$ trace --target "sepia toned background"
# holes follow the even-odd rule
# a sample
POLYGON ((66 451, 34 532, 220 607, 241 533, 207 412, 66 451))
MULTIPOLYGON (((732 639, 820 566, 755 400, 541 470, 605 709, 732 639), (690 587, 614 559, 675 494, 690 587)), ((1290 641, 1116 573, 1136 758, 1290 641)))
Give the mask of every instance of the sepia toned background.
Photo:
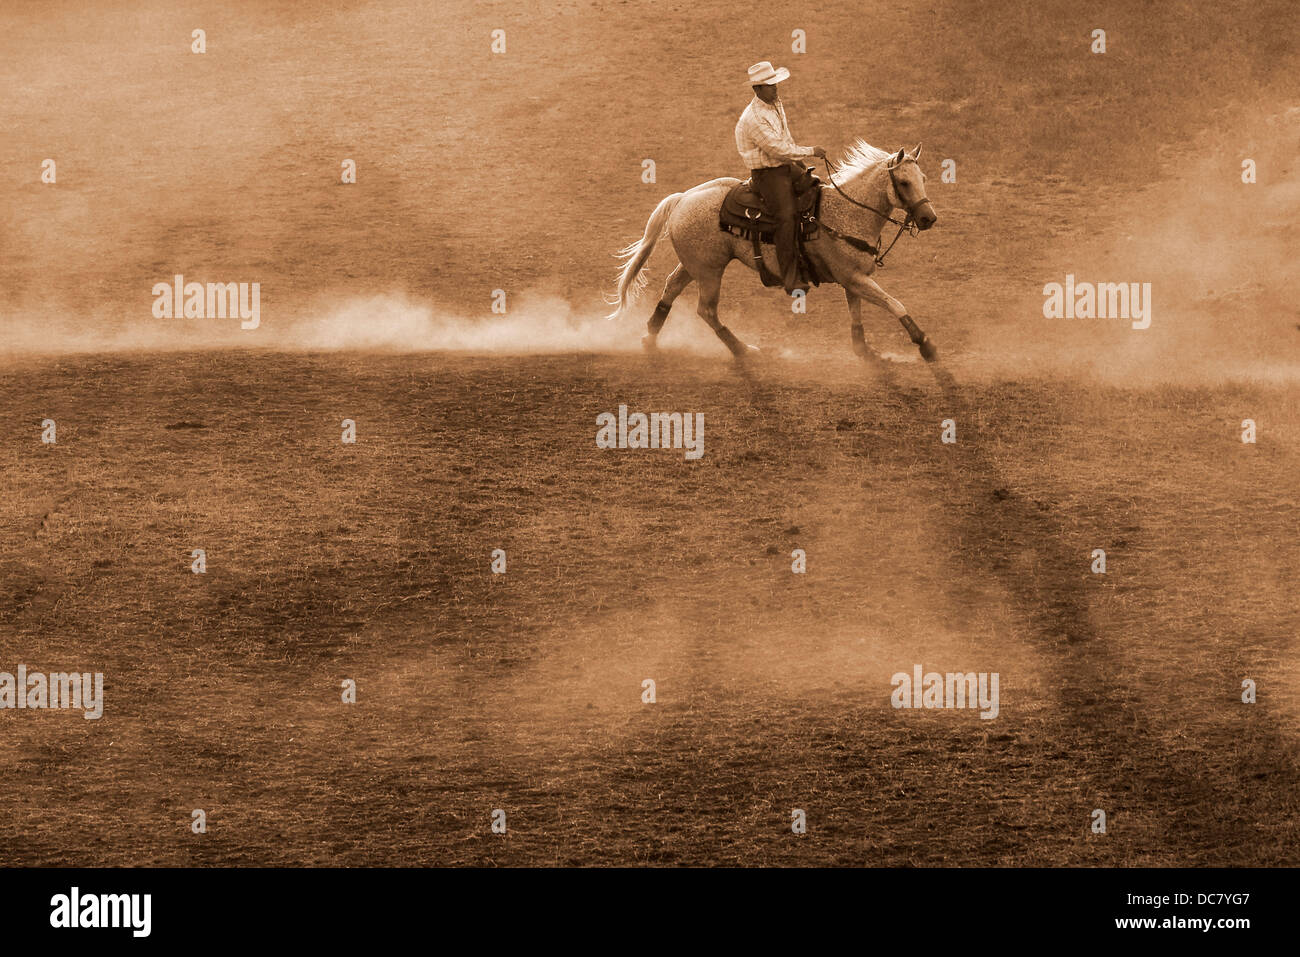
MULTIPOLYGON (((103 670, 106 716, 0 711, 0 862, 11 864, 1296 864, 1298 834, 1296 536, 1300 79, 1293 3, 828 3, 763 10, 741 2, 190 4, 13 3, 0 16, 0 669, 103 670), (797 140, 837 152, 859 137, 892 150, 920 142, 939 226, 897 246, 877 280, 913 313, 944 353, 938 374, 912 361, 870 370, 851 357, 843 293, 823 286, 800 317, 736 266, 724 281, 721 318, 769 358, 740 371, 696 316, 688 289, 667 322, 661 358, 639 353, 651 296, 623 320, 601 320, 617 260, 662 196, 740 169, 731 129, 749 97, 743 71, 759 58, 791 67, 782 92, 797 140), (1001 716, 891 710, 889 678, 914 666, 1001 673, 1001 716), (595 416, 618 407, 705 413, 705 457, 596 449, 595 416), (1043 319, 1042 286, 1070 274, 1087 281, 1153 283, 1153 325, 1043 319), (179 273, 195 281, 260 282, 262 322, 153 319, 151 287, 179 273), (208 573, 189 574, 191 549, 207 549, 208 573), (808 811, 808 834, 790 834, 791 809, 808 811), (1108 575, 1089 573, 1092 549, 1107 550, 1108 575), (44 418, 58 422, 58 445, 38 442, 44 418), (1107 810, 1108 834, 1089 833, 1092 809, 1107 810), (945 418, 958 421, 957 446, 937 440, 945 418), (342 419, 358 422, 358 444, 339 443, 342 419), (1259 682, 1259 704, 1240 703, 1243 679, 1259 682), (509 833, 489 832, 492 809, 507 810, 509 833), (792 549, 808 552, 808 574, 790 574, 792 549), (508 552, 508 573, 489 573, 492 549, 508 552), (1256 445, 1239 441, 1243 418, 1260 424, 1256 445), (788 53, 793 29, 807 31, 808 53, 788 53), (358 681, 358 704, 338 700, 344 678, 358 681), (192 809, 207 810, 208 833, 189 832, 192 809), (342 159, 357 161, 357 184, 339 183, 342 159), (1242 159, 1257 161, 1259 183, 1241 183, 1242 159), (491 30, 506 30, 507 53, 490 54, 491 30), (57 161, 58 183, 39 182, 43 159, 57 161), (207 53, 190 53, 192 29, 207 31, 207 53), (1088 51, 1095 28, 1107 30, 1107 53, 1088 51), (657 681, 657 704, 641 704, 643 679, 657 681), (491 314, 494 289, 506 290, 509 313, 491 314)), ((868 310, 867 337, 883 353, 911 353, 896 322, 868 310)), ((666 247, 651 260, 652 294, 673 263, 666 247)))

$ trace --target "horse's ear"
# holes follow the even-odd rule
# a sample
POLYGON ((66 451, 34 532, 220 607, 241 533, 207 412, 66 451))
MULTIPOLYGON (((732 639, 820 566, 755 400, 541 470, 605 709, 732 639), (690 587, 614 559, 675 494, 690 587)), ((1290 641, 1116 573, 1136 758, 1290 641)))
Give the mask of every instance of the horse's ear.
POLYGON ((911 155, 912 155, 913 160, 918 160, 921 153, 922 148, 922 144, 918 142, 918 144, 911 155))
POLYGON ((905 155, 905 149, 900 148, 899 152, 893 159, 890 165, 892 166, 896 166, 903 162, 905 155))

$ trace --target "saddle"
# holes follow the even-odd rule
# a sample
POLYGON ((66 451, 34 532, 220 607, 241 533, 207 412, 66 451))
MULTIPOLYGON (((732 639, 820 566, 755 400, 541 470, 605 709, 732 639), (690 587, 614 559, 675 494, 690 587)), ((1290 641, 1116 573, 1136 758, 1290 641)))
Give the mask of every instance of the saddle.
MULTIPOLYGON (((752 242, 755 263, 764 286, 782 286, 782 280, 765 266, 760 246, 773 243, 777 224, 775 218, 768 212, 749 178, 732 188, 724 198, 719 215, 719 228, 752 242)), ((822 187, 821 181, 812 168, 796 163, 794 181, 796 220, 796 245, 800 277, 814 285, 820 285, 821 277, 804 253, 803 243, 817 235, 822 187)))

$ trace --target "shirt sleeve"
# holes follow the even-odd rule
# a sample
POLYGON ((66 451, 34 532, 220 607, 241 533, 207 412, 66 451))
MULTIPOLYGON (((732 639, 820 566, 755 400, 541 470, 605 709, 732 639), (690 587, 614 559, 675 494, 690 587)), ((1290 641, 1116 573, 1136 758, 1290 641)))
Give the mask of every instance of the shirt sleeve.
POLYGON ((757 117, 751 131, 754 139, 765 153, 775 158, 788 162, 799 158, 813 155, 813 148, 796 145, 787 133, 778 129, 765 118, 757 117))

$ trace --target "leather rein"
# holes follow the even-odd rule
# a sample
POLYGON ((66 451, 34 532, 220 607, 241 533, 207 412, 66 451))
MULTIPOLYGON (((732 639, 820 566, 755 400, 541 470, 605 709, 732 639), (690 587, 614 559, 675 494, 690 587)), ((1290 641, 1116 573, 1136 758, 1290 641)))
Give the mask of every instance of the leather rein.
MULTIPOLYGON (((882 268, 886 265, 883 261, 906 229, 913 237, 917 235, 918 229, 913 216, 914 205, 907 205, 906 216, 901 222, 893 218, 892 211, 886 212, 856 200, 846 194, 834 180, 834 166, 829 157, 823 157, 829 180, 836 191, 851 204, 871 211, 890 223, 898 225, 899 229, 888 247, 882 252, 875 246, 864 240, 841 232, 819 220, 818 225, 831 235, 844 241, 855 249, 872 254, 877 267, 882 268)), ((893 188, 900 200, 904 199, 895 177, 895 166, 891 166, 887 168, 893 188)))

